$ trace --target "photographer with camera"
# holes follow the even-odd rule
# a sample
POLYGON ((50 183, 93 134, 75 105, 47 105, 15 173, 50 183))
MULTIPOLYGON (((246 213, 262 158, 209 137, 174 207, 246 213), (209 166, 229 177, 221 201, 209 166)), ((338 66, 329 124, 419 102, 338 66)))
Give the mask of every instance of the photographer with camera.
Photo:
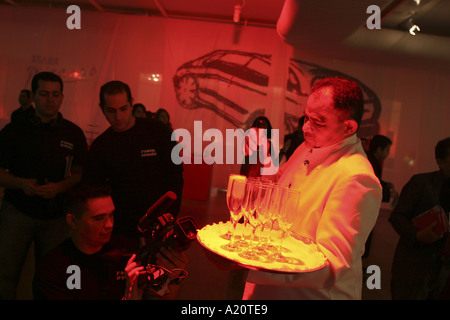
POLYGON ((165 291, 153 290, 148 281, 148 267, 136 260, 137 253, 130 256, 127 252, 125 243, 117 241, 112 235, 115 208, 110 193, 109 188, 84 184, 77 187, 70 194, 66 214, 66 220, 70 230, 70 237, 46 255, 38 267, 33 284, 34 299, 67 300, 118 300, 123 299, 130 300, 151 299, 156 298, 173 299, 178 291, 179 280, 185 276, 184 268, 188 262, 184 253, 168 247, 160 247, 153 257, 154 263, 161 270, 167 270, 166 274, 165 291), (123 275, 120 279, 117 273, 124 269, 123 275))

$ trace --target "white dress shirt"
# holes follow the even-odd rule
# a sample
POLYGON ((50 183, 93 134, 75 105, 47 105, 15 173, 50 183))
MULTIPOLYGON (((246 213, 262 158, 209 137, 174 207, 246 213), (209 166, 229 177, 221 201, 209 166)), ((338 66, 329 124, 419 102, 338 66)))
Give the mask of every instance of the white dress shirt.
POLYGON ((301 191, 298 218, 291 228, 294 233, 312 239, 328 260, 328 265, 318 271, 286 274, 257 271, 249 271, 243 299, 361 299, 362 287, 362 266, 361 257, 364 252, 366 241, 377 220, 382 196, 381 186, 356 135, 352 135, 339 143, 328 147, 308 149, 305 143, 299 146, 287 163, 280 170, 277 176, 279 182, 301 191))

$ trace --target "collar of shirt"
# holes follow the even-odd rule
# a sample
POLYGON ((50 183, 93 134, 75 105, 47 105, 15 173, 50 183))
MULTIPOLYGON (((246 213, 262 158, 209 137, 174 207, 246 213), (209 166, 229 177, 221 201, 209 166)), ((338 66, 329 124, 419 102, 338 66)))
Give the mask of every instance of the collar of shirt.
POLYGON ((314 149, 307 148, 305 144, 303 144, 299 151, 300 159, 304 160, 303 161, 303 165, 307 167, 309 173, 313 170, 319 165, 325 165, 336 162, 342 155, 342 151, 346 149, 351 146, 353 146, 359 142, 359 138, 355 135, 353 135, 345 139, 340 142, 330 146, 321 148, 312 148, 314 149))
POLYGON ((301 176, 305 177, 309 176, 311 172, 323 166, 327 166, 339 160, 344 153, 350 154, 355 153, 361 153, 366 156, 359 139, 356 134, 347 138, 336 144, 327 147, 310 149, 306 147, 305 143, 299 146, 287 163, 281 168, 278 174, 278 182, 281 184, 290 185, 295 175, 297 180, 301 176), (356 149, 350 151, 348 151, 352 148, 356 149))

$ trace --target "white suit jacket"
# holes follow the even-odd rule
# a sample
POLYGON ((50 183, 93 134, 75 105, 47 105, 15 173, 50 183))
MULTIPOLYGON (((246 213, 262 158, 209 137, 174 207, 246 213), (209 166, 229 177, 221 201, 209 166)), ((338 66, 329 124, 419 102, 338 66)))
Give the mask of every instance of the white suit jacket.
POLYGON ((375 175, 357 136, 354 135, 331 147, 308 149, 304 143, 300 145, 286 164, 280 168, 278 181, 300 190, 300 202, 297 220, 290 230, 314 241, 328 260, 328 265, 317 271, 303 273, 285 274, 257 271, 249 271, 243 298, 244 299, 361 299, 362 287, 362 268, 361 257, 364 252, 366 241, 377 220, 382 196, 382 190, 379 180, 375 175))

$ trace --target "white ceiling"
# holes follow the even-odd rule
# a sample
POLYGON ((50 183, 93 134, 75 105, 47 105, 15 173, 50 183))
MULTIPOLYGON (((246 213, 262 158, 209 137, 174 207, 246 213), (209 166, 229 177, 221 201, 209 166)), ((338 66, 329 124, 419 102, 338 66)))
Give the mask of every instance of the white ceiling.
POLYGON ((367 59, 408 63, 415 63, 419 61, 442 68, 450 70, 450 0, 420 0, 418 6, 415 0, 205 0, 83 0, 79 1, 61 0, 0 0, 0 4, 11 6, 27 6, 66 7, 72 4, 77 4, 83 10, 164 17, 170 19, 192 19, 228 23, 233 23, 234 5, 241 5, 240 24, 276 28, 281 37, 297 48, 319 53, 332 51, 335 58, 367 59), (381 30, 369 30, 366 26, 366 21, 370 15, 365 9, 374 3, 381 8, 381 30), (401 24, 413 15, 416 23, 422 30, 415 36, 410 35, 401 24))

